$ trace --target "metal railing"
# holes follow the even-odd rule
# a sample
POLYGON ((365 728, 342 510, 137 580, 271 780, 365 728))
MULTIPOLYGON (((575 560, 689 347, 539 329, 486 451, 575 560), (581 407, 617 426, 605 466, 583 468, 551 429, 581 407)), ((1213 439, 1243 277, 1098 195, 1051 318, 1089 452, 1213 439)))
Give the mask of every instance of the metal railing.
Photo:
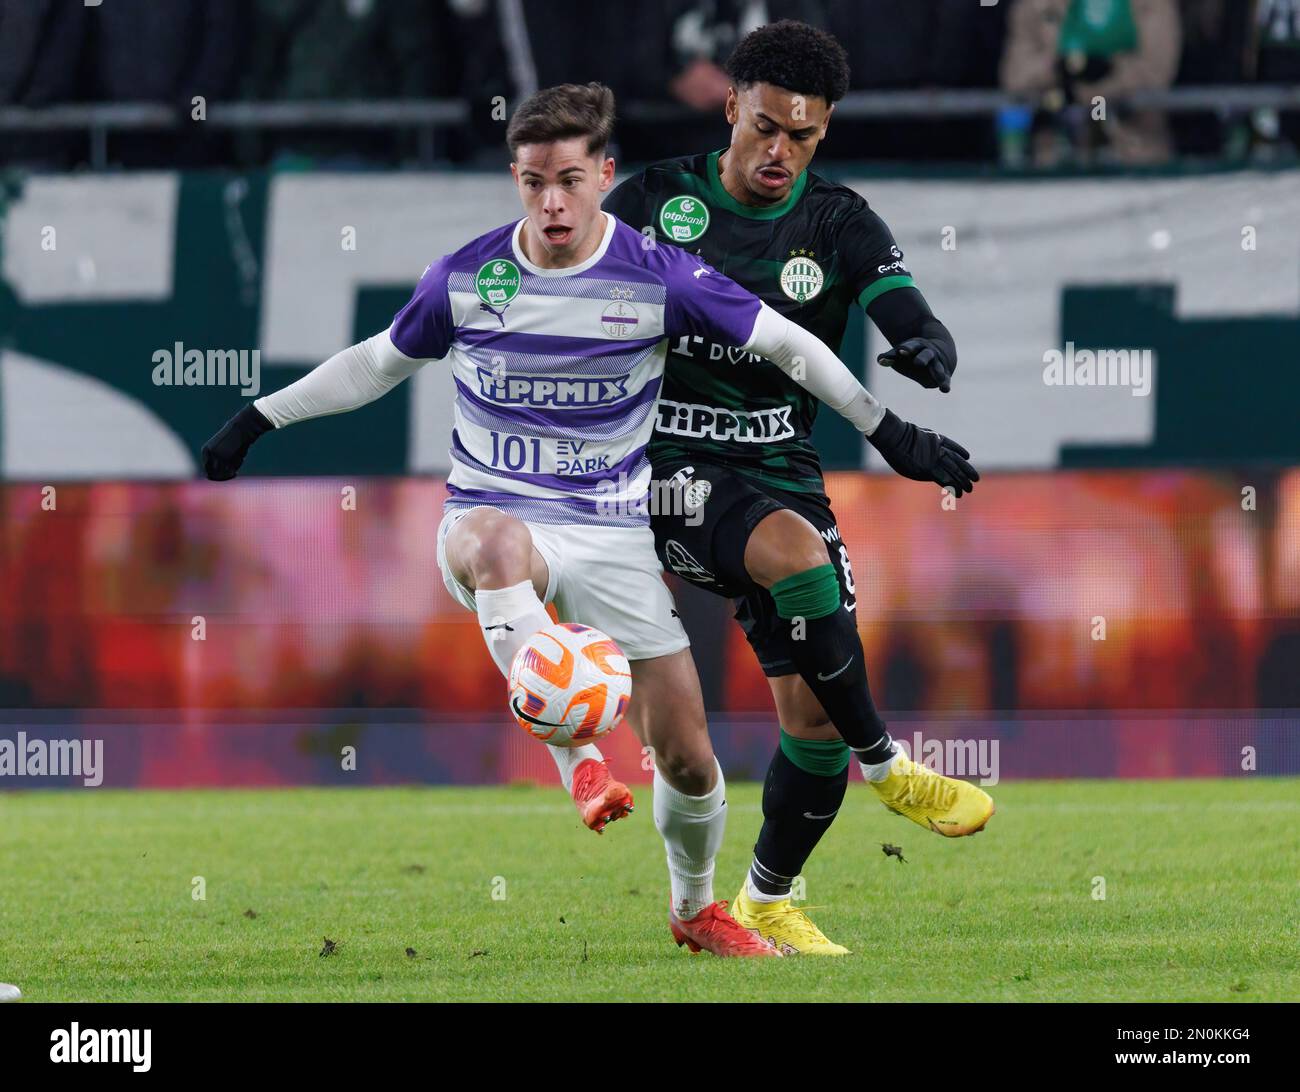
MULTIPOLYGON (((0 105, 0 133, 86 132, 90 141, 90 164, 97 169, 107 166, 107 140, 109 132, 172 131, 203 125, 222 130, 261 131, 312 129, 369 129, 414 130, 420 137, 421 151, 432 153, 433 136, 438 130, 459 127, 471 119, 471 103, 462 99, 415 99, 407 100, 352 100, 225 102, 207 104, 204 121, 192 121, 187 109, 152 103, 69 104, 39 108, 0 105)), ((1035 105, 1034 101, 996 90, 851 91, 836 107, 836 117, 849 119, 952 118, 992 117, 1007 107, 1035 105)), ((1175 88, 1135 92, 1112 101, 1114 108, 1154 109, 1174 113, 1210 111, 1223 114, 1242 113, 1259 109, 1300 110, 1300 85, 1227 85, 1175 88)), ((700 120, 701 114, 675 102, 631 100, 619 107, 620 118, 633 122, 669 124, 700 120)))

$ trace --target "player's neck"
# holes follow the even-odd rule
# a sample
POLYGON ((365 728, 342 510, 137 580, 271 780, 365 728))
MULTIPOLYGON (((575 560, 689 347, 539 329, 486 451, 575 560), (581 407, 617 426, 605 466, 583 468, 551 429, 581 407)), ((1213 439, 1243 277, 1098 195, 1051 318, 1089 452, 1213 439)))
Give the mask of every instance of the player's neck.
POLYGON ((767 209, 781 204, 790 198, 788 194, 778 200, 763 201, 746 186, 739 174, 731 170, 733 159, 729 154, 729 147, 718 156, 717 164, 720 182, 726 192, 739 203, 745 206, 761 209, 767 209))
POLYGON ((582 242, 568 254, 553 257, 534 235, 531 220, 525 220, 523 228, 519 235, 519 246, 525 257, 536 267, 546 269, 562 269, 580 265, 592 257, 599 248, 604 237, 606 225, 605 216, 598 213, 593 219, 582 242))

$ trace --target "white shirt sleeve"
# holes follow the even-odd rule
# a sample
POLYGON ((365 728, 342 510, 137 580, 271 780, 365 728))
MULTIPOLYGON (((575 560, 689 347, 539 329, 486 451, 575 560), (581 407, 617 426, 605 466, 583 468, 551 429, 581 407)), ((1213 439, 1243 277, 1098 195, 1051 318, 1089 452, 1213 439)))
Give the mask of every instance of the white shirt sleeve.
POLYGON ((356 409, 380 397, 416 371, 428 361, 409 358, 394 346, 389 331, 384 331, 339 352, 290 385, 256 400, 254 405, 276 428, 317 417, 356 409))
POLYGON ((885 415, 885 407, 868 392, 824 342, 797 324, 788 320, 768 305, 762 304, 750 337, 743 348, 768 359, 822 402, 844 417, 862 434, 871 435, 885 415))

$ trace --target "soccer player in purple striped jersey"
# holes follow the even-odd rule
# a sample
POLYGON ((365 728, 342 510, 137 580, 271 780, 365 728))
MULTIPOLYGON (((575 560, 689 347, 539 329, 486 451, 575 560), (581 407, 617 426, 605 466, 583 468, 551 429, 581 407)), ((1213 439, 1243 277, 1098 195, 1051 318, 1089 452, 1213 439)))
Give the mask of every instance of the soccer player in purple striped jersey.
MULTIPOLYGON (((247 406, 204 446, 204 471, 215 481, 235 476, 253 440, 273 428, 357 407, 383 394, 430 360, 444 360, 454 373, 456 394, 448 499, 438 534, 438 562, 450 594, 479 617, 488 650, 504 675, 527 638, 550 623, 544 604, 553 602, 559 619, 595 626, 612 636, 632 662, 633 694, 626 719, 655 757, 653 813, 666 847, 671 891, 669 923, 677 943, 727 956, 779 956, 775 947, 739 926, 712 893, 714 862, 726 824, 725 784, 709 741, 698 677, 654 548, 649 522, 650 465, 646 456, 669 338, 700 336, 746 347, 784 369, 797 382, 870 436, 886 413, 824 344, 686 251, 656 244, 600 209, 601 196, 612 186, 614 163, 605 155, 615 109, 610 89, 593 84, 543 89, 516 108, 506 134, 525 218, 480 236, 427 268, 412 298, 387 329, 331 358, 298 381, 247 406)), ((578 805, 612 806, 605 821, 631 809, 630 793, 611 779, 595 748, 549 748, 578 805)), ((909 449, 892 453, 919 475, 942 473, 909 449)))

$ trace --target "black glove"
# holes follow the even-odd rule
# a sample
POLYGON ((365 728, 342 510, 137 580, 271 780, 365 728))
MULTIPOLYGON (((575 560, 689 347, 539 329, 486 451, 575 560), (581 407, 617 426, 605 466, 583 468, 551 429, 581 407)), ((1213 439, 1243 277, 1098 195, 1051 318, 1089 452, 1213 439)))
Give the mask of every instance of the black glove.
POLYGON ((891 468, 901 475, 917 481, 931 481, 953 489, 956 496, 973 491, 973 484, 981 476, 969 462, 969 452, 958 443, 933 431, 903 420, 887 409, 884 417, 875 430, 867 439, 879 451, 891 468))
POLYGON ((210 481, 224 481, 235 477, 254 441, 264 433, 273 429, 273 425, 250 403, 244 407, 224 424, 220 430, 203 446, 201 454, 204 473, 210 481))
POLYGON ((944 393, 949 393, 953 369, 941 347, 931 339, 918 337, 906 340, 890 350, 878 356, 877 360, 880 365, 891 368, 929 390, 938 387, 944 393))

